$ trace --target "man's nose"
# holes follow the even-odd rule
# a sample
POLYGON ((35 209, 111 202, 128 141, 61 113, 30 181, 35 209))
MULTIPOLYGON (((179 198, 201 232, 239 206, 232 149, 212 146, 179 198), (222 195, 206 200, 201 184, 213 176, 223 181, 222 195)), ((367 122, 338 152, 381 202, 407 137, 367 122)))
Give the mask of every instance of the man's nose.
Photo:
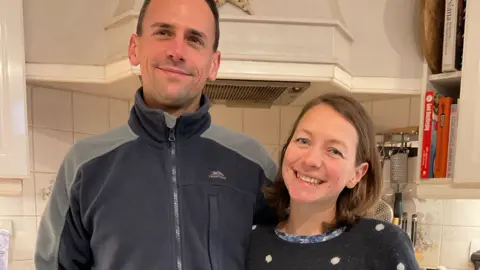
POLYGON ((185 61, 185 43, 183 37, 176 37, 170 41, 166 49, 166 54, 168 58, 175 62, 181 62, 185 61))

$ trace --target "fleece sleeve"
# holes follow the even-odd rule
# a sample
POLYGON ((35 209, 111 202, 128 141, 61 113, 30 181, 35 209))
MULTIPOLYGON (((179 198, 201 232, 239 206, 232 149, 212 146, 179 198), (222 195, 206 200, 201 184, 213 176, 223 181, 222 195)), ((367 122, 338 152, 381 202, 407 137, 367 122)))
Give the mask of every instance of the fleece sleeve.
POLYGON ((76 164, 68 154, 58 171, 49 200, 40 221, 35 252, 34 257, 35 269, 40 270, 47 270, 66 269, 70 270, 81 269, 91 269, 91 256, 88 233, 83 227, 79 210, 77 194, 78 186, 78 176, 76 170, 76 164))

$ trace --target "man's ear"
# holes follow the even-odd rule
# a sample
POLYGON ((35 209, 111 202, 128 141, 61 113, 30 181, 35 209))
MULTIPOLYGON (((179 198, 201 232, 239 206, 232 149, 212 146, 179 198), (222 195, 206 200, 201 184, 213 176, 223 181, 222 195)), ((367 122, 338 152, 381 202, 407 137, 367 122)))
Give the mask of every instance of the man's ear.
POLYGON ((361 180, 366 173, 367 173, 369 166, 367 162, 365 162, 356 167, 354 174, 354 175, 351 180, 347 182, 346 186, 350 189, 354 188, 361 180))
POLYGON ((216 80, 217 75, 220 64, 221 58, 221 53, 218 51, 216 51, 213 56, 212 59, 212 64, 210 68, 208 79, 208 80, 212 81, 216 80))
POLYGON ((130 63, 133 66, 137 66, 140 64, 140 60, 138 56, 138 39, 136 34, 132 34, 130 38, 128 51, 128 55, 130 63))

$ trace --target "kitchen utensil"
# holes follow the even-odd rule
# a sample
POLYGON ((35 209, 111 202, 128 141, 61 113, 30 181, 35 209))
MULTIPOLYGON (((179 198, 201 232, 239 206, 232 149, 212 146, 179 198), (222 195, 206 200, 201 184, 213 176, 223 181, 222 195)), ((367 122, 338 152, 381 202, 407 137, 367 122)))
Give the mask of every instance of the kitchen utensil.
POLYGON ((375 206, 368 210, 365 216, 365 217, 379 220, 391 223, 393 219, 393 210, 391 206, 385 201, 384 200, 380 200, 375 206))
POLYGON ((474 269, 476 270, 480 270, 480 250, 477 251, 473 253, 472 254, 470 258, 470 259, 474 265, 474 269))
POLYGON ((407 232, 408 225, 407 221, 408 223, 408 216, 407 212, 403 212, 401 223, 401 227, 403 231, 407 232))
POLYGON ((414 248, 415 248, 416 242, 417 225, 418 219, 417 214, 413 214, 412 216, 411 227, 411 240, 414 248))
POLYGON ((396 192, 395 194, 394 207, 393 212, 394 210, 394 218, 398 218, 399 222, 400 225, 402 221, 403 206, 403 202, 402 193, 400 192, 396 192))

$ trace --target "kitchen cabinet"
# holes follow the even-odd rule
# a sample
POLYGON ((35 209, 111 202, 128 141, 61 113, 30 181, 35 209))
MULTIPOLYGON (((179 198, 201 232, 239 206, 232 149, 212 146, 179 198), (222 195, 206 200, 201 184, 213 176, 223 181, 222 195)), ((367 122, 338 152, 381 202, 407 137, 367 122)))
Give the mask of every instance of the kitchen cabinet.
MULTIPOLYGON (((439 74, 429 75, 425 71, 425 87, 422 92, 422 98, 420 122, 423 128, 425 90, 428 90, 427 85, 447 93, 458 96, 458 119, 456 144, 454 154, 454 172, 452 178, 442 178, 418 179, 417 192, 418 197, 429 198, 465 198, 480 199, 480 175, 477 170, 480 166, 480 49, 480 33, 477 26, 480 25, 480 1, 467 1, 464 39, 463 66, 461 71, 439 74)), ((420 157, 418 164, 420 169, 420 157)))
POLYGON ((25 72, 24 31, 23 26, 23 1, 0 0, 0 195, 6 190, 5 186, 9 186, 14 185, 15 179, 24 178, 29 175, 29 159, 26 87, 25 72))

